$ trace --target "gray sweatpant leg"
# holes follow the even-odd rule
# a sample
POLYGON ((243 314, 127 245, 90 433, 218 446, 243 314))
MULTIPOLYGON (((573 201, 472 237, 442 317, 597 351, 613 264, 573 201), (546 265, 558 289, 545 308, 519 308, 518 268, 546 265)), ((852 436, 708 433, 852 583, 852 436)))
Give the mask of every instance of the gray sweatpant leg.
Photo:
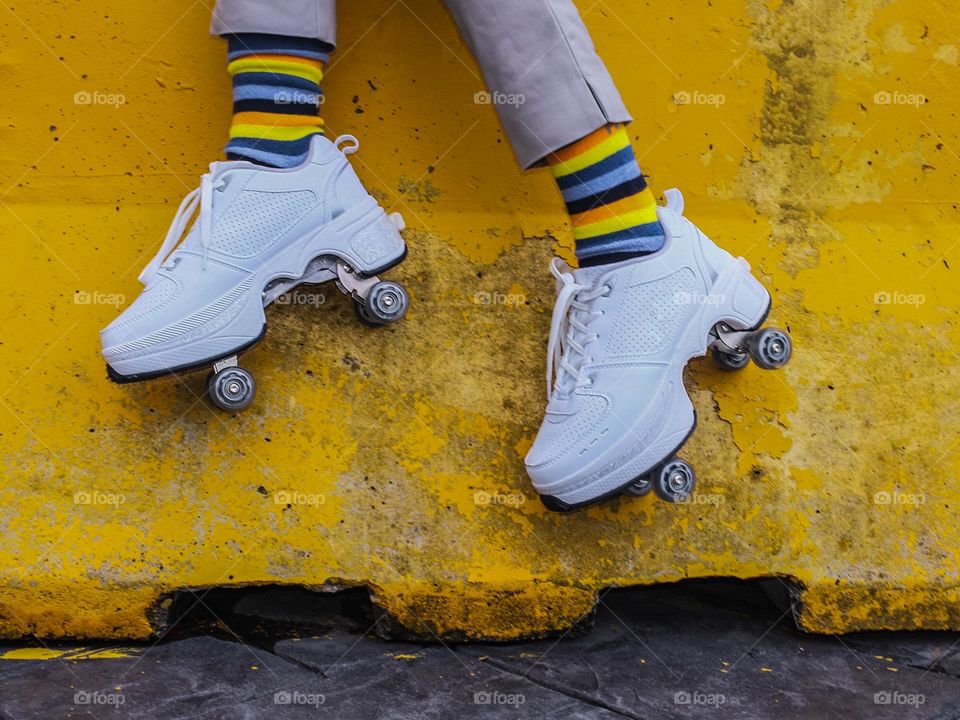
MULTIPOLYGON (((600 58, 572 0, 445 0, 464 38, 477 59, 501 121, 521 166, 527 169, 552 152, 579 139, 608 123, 631 121, 617 88, 600 58)), ((254 32, 316 38, 335 45, 336 23, 335 0, 218 0, 211 29, 214 34, 254 32)))
POLYGON ((319 39, 331 45, 336 45, 336 0, 217 0, 211 24, 211 34, 222 35, 241 33, 258 33, 319 39))
POLYGON ((549 153, 572 143, 608 123, 629 122, 631 118, 606 68, 596 53, 592 40, 572 0, 444 0, 483 71, 491 97, 495 101, 498 93, 506 102, 497 104, 496 109, 521 166, 528 169, 549 153))

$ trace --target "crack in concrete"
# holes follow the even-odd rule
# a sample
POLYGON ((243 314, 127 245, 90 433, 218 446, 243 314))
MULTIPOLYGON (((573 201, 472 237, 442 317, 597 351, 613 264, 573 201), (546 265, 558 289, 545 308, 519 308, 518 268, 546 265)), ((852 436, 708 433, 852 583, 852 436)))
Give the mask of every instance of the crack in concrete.
POLYGON ((960 673, 955 672, 951 672, 940 666, 940 660, 939 660, 929 665, 913 664, 907 663, 906 667, 924 671, 925 672, 931 672, 935 674, 960 680, 960 673))
MULTIPOLYGON (((482 660, 469 653, 464 653, 451 648, 451 651, 475 663, 483 663, 510 674, 526 682, 560 694, 590 706, 605 710, 633 720, 651 720, 647 717, 603 701, 586 693, 566 688, 556 683, 551 683, 517 671, 508 664, 489 658, 482 660)), ((290 654, 274 649, 261 648, 267 652, 277 658, 291 663, 313 674, 319 675, 325 679, 330 679, 326 672, 318 666, 307 663, 290 654)), ((591 668, 593 673, 599 684, 599 675, 591 668)))
POLYGON ((274 649, 265 649, 266 652, 279 659, 293 664, 313 674, 316 674, 325 679, 331 679, 324 670, 319 667, 303 661, 290 654, 278 652, 274 649))
POLYGON ((507 664, 488 657, 484 662, 498 669, 516 676, 526 681, 566 696, 588 705, 602 709, 633 720, 652 720, 648 717, 637 713, 612 704, 573 689, 530 676, 529 673, 521 673, 507 664))

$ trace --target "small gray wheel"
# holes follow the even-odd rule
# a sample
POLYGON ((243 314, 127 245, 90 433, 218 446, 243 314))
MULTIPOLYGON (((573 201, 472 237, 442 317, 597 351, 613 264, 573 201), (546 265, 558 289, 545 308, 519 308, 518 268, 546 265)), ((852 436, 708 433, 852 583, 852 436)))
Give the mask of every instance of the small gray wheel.
POLYGON ((750 358, 747 353, 727 353, 714 346, 712 349, 712 356, 714 361, 719 368, 728 371, 734 371, 742 369, 748 364, 750 358))
POLYGON ((210 375, 208 379, 208 392, 213 403, 222 410, 234 412, 242 410, 249 406, 252 402, 256 391, 256 384, 251 374, 243 368, 237 367, 228 367, 210 375))
POLYGON ((635 496, 643 496, 648 494, 653 488, 653 483, 651 475, 645 475, 636 479, 625 491, 635 496))
POLYGON ((354 300, 354 308, 356 316, 361 323, 369 327, 378 327, 382 326, 382 323, 376 321, 370 317, 363 303, 359 301, 354 300))
POLYGON ((403 287, 397 283, 390 281, 382 281, 375 284, 370 290, 364 303, 357 308, 359 317, 368 323, 381 325, 393 323, 403 318, 409 306, 409 298, 403 287))
POLYGON ((748 340, 748 348, 751 359, 760 367, 764 369, 776 369, 785 365, 791 357, 792 351, 792 343, 788 334, 776 328, 765 328, 752 334, 748 340))
POLYGON ((676 503, 683 502, 692 494, 695 483, 695 474, 692 467, 680 458, 674 458, 662 465, 653 477, 653 488, 659 498, 667 502, 676 503))

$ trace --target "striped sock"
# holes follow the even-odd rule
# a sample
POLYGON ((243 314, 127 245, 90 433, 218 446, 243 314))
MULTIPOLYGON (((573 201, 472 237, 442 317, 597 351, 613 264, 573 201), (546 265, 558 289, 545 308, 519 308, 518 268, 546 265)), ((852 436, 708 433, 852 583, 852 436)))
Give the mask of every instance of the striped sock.
POLYGON ((259 164, 277 167, 293 167, 306 160, 312 136, 323 133, 323 122, 318 114, 323 97, 320 85, 324 67, 332 47, 319 40, 262 34, 244 33, 228 36, 228 70, 233 79, 234 115, 226 150, 228 158, 246 160, 259 164))
POLYGON ((581 267, 607 264, 656 252, 663 246, 665 239, 663 229, 657 218, 655 200, 641 172, 623 125, 609 125, 548 156, 547 160, 563 195, 573 228, 576 254, 581 267))

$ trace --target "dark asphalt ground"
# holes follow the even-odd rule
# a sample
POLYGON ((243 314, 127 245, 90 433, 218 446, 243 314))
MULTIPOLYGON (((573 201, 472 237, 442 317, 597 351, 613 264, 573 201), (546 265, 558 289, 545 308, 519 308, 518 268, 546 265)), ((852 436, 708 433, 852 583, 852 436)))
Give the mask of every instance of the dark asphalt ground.
POLYGON ((380 640, 373 635, 372 626, 383 619, 356 592, 325 597, 297 591, 216 592, 184 596, 178 603, 191 610, 160 642, 117 646, 130 657, 91 660, 83 655, 98 645, 46 645, 67 654, 47 661, 8 659, 39 642, 5 644, 0 650, 0 718, 14 720, 66 718, 134 718, 199 720, 281 718, 636 718, 651 719, 697 718, 803 720, 891 719, 960 720, 960 633, 867 633, 839 637, 806 635, 796 630, 789 615, 772 603, 757 583, 715 581, 605 593, 592 626, 559 638, 503 644, 451 644, 380 640))

